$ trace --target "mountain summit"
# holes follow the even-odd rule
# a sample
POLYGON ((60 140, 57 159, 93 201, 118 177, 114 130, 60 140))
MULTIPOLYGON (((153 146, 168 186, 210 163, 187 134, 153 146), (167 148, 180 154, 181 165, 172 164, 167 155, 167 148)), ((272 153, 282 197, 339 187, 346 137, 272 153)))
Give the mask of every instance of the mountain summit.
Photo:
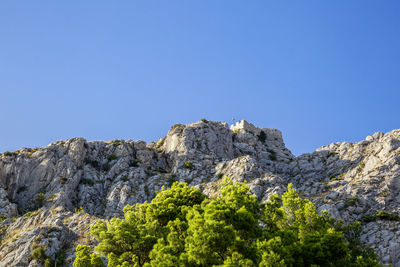
POLYGON ((170 187, 173 182, 181 181, 198 188, 208 195, 217 195, 221 179, 227 175, 234 181, 247 182, 251 190, 261 202, 266 202, 273 193, 283 194, 290 182, 302 196, 311 199, 316 205, 319 211, 326 210, 334 217, 347 223, 358 220, 363 222, 362 242, 375 250, 382 263, 400 267, 400 147, 400 129, 385 134, 377 133, 358 143, 335 143, 322 147, 311 153, 295 157, 285 145, 280 130, 268 128, 259 128, 246 121, 240 121, 230 127, 225 123, 203 120, 185 125, 179 124, 173 125, 166 136, 148 144, 142 141, 123 140, 103 141, 87 141, 80 137, 55 142, 43 148, 25 148, 0 155, 0 266, 41 266, 38 260, 29 256, 40 245, 46 248, 45 254, 54 260, 65 252, 67 265, 72 265, 76 243, 94 246, 94 240, 85 234, 98 218, 107 219, 122 215, 123 206, 151 200, 162 187, 170 187))

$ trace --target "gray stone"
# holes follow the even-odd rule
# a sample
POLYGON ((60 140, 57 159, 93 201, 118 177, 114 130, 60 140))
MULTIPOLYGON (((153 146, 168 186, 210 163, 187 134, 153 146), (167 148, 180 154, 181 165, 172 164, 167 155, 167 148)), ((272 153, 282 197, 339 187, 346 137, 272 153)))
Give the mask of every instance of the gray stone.
MULTIPOLYGON (((32 245, 39 236, 46 234, 42 241, 51 257, 66 244, 67 257, 71 263, 74 257, 74 249, 72 245, 80 242, 90 226, 99 218, 109 218, 122 215, 122 210, 126 205, 151 201, 156 191, 169 186, 172 181, 184 181, 210 195, 218 194, 218 180, 228 176, 238 182, 246 181, 252 191, 261 202, 266 202, 274 193, 281 194, 287 190, 288 183, 292 183, 302 196, 308 196, 316 203, 319 212, 326 210, 334 217, 349 223, 360 218, 365 214, 374 214, 379 210, 400 214, 400 130, 394 130, 388 133, 375 133, 359 143, 335 143, 322 147, 311 153, 295 157, 285 145, 280 130, 259 127, 242 120, 229 128, 226 123, 204 121, 184 125, 178 124, 173 126, 165 137, 149 144, 142 141, 123 140, 87 142, 83 137, 55 142, 43 148, 35 149, 23 148, 10 155, 0 155, 0 216, 7 218, 0 223, 6 230, 0 250, 0 266, 38 266, 37 262, 28 260, 32 245), (43 193, 46 200, 43 207, 30 216, 21 216, 32 208, 39 193, 43 193), (259 138, 261 131, 265 132, 265 141, 259 138), (331 181, 335 177, 340 177, 335 181, 331 181)), ((361 236, 363 244, 372 246, 379 256, 382 263, 400 267, 399 251, 400 223, 378 220, 365 225, 361 236)), ((86 240, 93 246, 94 240, 86 240)))

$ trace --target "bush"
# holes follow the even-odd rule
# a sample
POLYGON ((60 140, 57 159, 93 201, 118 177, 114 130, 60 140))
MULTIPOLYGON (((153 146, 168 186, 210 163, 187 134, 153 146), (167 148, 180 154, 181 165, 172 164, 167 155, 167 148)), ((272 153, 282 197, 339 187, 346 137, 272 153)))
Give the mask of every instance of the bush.
POLYGON ((376 220, 377 218, 376 216, 368 214, 364 215, 363 215, 361 219, 363 222, 368 223, 376 220))
POLYGON ((75 208, 74 213, 77 214, 81 213, 85 213, 85 211, 82 206, 78 209, 79 208, 75 208))
POLYGON ((121 177, 121 181, 125 182, 129 181, 129 179, 128 175, 125 175, 121 177))
POLYGON ((20 187, 17 189, 17 194, 21 193, 22 192, 27 190, 27 187, 24 185, 20 187))
POLYGON ((36 207, 39 208, 43 207, 43 204, 44 206, 46 200, 45 195, 45 194, 41 192, 37 194, 35 200, 36 207))
POLYGON ((359 199, 356 197, 352 198, 346 199, 344 205, 345 203, 345 207, 348 207, 353 206, 357 203, 359 199))
POLYGON ((80 181, 81 183, 86 185, 93 186, 95 184, 93 180, 91 179, 86 178, 82 178, 80 181))
POLYGON ((258 140, 263 143, 265 143, 266 139, 266 135, 264 131, 262 130, 261 130, 258 136, 258 140))
POLYGON ((194 166, 190 161, 186 161, 185 163, 184 161, 184 167, 188 169, 193 169, 194 167, 194 166))
POLYGON ((2 154, 6 157, 19 155, 15 152, 11 152, 7 151, 2 154))
POLYGON ((64 266, 64 263, 66 256, 65 250, 61 249, 56 253, 55 257, 56 255, 56 263, 57 265, 55 266, 64 266))
POLYGON ((395 214, 391 214, 387 212, 383 211, 378 211, 377 215, 378 217, 383 219, 395 221, 399 221, 400 218, 399 215, 395 214))
POLYGON ((112 143, 112 145, 115 147, 119 147, 117 146, 121 145, 121 142, 118 140, 114 140, 112 143))
POLYGON ((108 172, 110 169, 110 164, 107 162, 102 165, 102 170, 106 172, 108 172))
POLYGON ((101 267, 105 266, 100 257, 95 254, 93 254, 91 249, 87 246, 82 245, 78 245, 76 249, 76 258, 74 262, 73 263, 73 267, 101 267))
MULTIPOLYGON (((190 187, 185 183, 174 182, 170 189, 160 191, 150 203, 139 203, 133 206, 127 205, 124 209, 124 218, 114 218, 109 221, 99 221, 91 228, 90 233, 98 242, 95 251, 108 259, 108 266, 355 266, 379 266, 376 256, 369 250, 362 247, 360 241, 361 225, 357 223, 346 226, 330 217, 326 211, 319 215, 313 203, 299 197, 296 190, 290 185, 282 197, 274 194, 266 204, 260 204, 255 196, 249 193, 249 188, 244 184, 235 184, 229 179, 224 179, 217 197, 209 198, 198 189, 190 187)), ((74 266, 101 266, 100 257, 88 247, 78 245, 74 266), (94 265, 94 260, 98 260, 98 265, 94 265)))
POLYGON ((64 250, 59 250, 56 254, 56 259, 54 262, 51 258, 46 255, 46 250, 42 247, 44 246, 38 246, 35 242, 30 249, 34 249, 32 253, 31 253, 29 257, 29 261, 35 259, 44 265, 44 267, 63 266, 64 266, 65 254, 64 250))
POLYGON ((172 174, 174 175, 169 176, 168 181, 168 186, 171 187, 172 185, 176 180, 176 175, 172 174))
POLYGON ((4 226, 0 228, 0 244, 2 240, 1 241, 1 237, 7 232, 7 226, 4 226))
POLYGON ((275 161, 277 160, 276 152, 274 150, 268 149, 267 151, 270 153, 269 158, 270 160, 275 161))
POLYGON ((346 173, 343 173, 338 176, 332 178, 331 181, 336 181, 343 180, 346 173))
POLYGON ((98 170, 100 166, 99 162, 95 160, 92 160, 88 158, 85 158, 84 160, 85 164, 89 164, 94 168, 98 170))
POLYGON ((382 211, 378 211, 375 215, 368 215, 370 214, 365 215, 362 217, 362 221, 366 223, 378 220, 396 221, 400 221, 400 216, 396 214, 392 214, 381 210, 382 211))
POLYGON ((129 167, 138 167, 138 163, 140 163, 140 161, 136 159, 134 159, 129 162, 129 167))
POLYGON ((53 261, 49 258, 45 258, 47 259, 44 261, 44 267, 54 267, 55 266, 53 261))
POLYGON ((115 154, 111 154, 109 155, 108 155, 107 159, 110 161, 118 159, 118 158, 115 154))
POLYGON ((45 249, 41 246, 40 246, 33 250, 29 257, 31 261, 33 259, 39 260, 38 261, 43 263, 46 259, 47 258, 45 249))
POLYGON ((57 197, 58 195, 59 194, 56 193, 52 194, 52 195, 48 197, 47 201, 49 202, 53 202, 57 197))
POLYGON ((30 211, 26 213, 22 216, 24 217, 28 217, 27 218, 34 216, 38 214, 38 211, 30 211))
POLYGON ((362 170, 365 166, 365 162, 364 161, 360 161, 358 165, 360 170, 362 170))
POLYGON ((65 184, 68 183, 68 178, 61 176, 60 179, 61 184, 65 184))

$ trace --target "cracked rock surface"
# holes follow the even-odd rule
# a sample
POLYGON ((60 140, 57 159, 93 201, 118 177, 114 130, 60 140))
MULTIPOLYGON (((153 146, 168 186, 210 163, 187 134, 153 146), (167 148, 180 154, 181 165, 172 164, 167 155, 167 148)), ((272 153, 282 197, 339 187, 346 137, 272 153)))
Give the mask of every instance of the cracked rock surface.
POLYGON ((5 152, 0 157, 0 266, 41 266, 41 263, 28 256, 39 247, 45 248, 46 257, 56 260, 61 252, 65 252, 67 265, 72 265, 75 247, 78 243, 92 245, 96 244, 86 233, 97 218, 107 219, 121 215, 124 205, 152 200, 157 190, 168 187, 175 181, 183 181, 202 190, 209 195, 217 194, 220 180, 227 175, 235 181, 246 182, 259 200, 265 202, 274 193, 282 194, 291 182, 301 195, 310 199, 316 204, 319 211, 326 210, 335 218, 348 222, 364 220, 362 242, 376 250, 382 263, 400 266, 400 131, 394 130, 385 134, 377 133, 358 143, 334 143, 320 148, 313 152, 296 157, 286 148, 280 131, 275 129, 259 128, 245 121, 241 121, 230 127, 225 123, 202 120, 188 125, 175 124, 165 137, 149 144, 142 141, 122 140, 106 141, 87 141, 80 137, 55 142, 43 148, 24 148, 14 152, 5 152))

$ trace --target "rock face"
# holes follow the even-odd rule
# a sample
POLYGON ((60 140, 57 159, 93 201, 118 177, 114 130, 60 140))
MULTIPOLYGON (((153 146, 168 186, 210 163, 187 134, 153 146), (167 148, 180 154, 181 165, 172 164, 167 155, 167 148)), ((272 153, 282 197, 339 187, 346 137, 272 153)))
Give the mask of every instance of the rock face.
POLYGON ((56 260, 66 254, 65 264, 71 265, 74 258, 74 249, 77 243, 95 245, 86 233, 97 218, 108 219, 115 216, 121 216, 124 205, 152 200, 157 190, 169 186, 175 181, 182 181, 202 189, 208 195, 218 194, 219 181, 226 175, 237 181, 247 181, 253 193, 262 201, 267 201, 272 194, 285 192, 288 183, 293 183, 303 197, 310 198, 316 205, 319 211, 326 210, 336 218, 349 222, 356 220, 365 220, 361 242, 372 247, 379 255, 382 263, 400 267, 400 232, 399 228, 400 200, 400 129, 385 134, 377 133, 358 143, 335 143, 318 149, 314 152, 296 157, 286 148, 280 130, 256 127, 245 121, 241 121, 230 127, 225 123, 202 120, 188 125, 175 124, 165 137, 149 144, 142 141, 122 140, 89 142, 82 138, 74 138, 64 141, 58 141, 40 149, 24 149, 0 155, 0 233, 2 241, 0 245, 0 266, 42 266, 43 262, 30 256, 35 249, 42 248, 46 250, 46 257, 56 260))

